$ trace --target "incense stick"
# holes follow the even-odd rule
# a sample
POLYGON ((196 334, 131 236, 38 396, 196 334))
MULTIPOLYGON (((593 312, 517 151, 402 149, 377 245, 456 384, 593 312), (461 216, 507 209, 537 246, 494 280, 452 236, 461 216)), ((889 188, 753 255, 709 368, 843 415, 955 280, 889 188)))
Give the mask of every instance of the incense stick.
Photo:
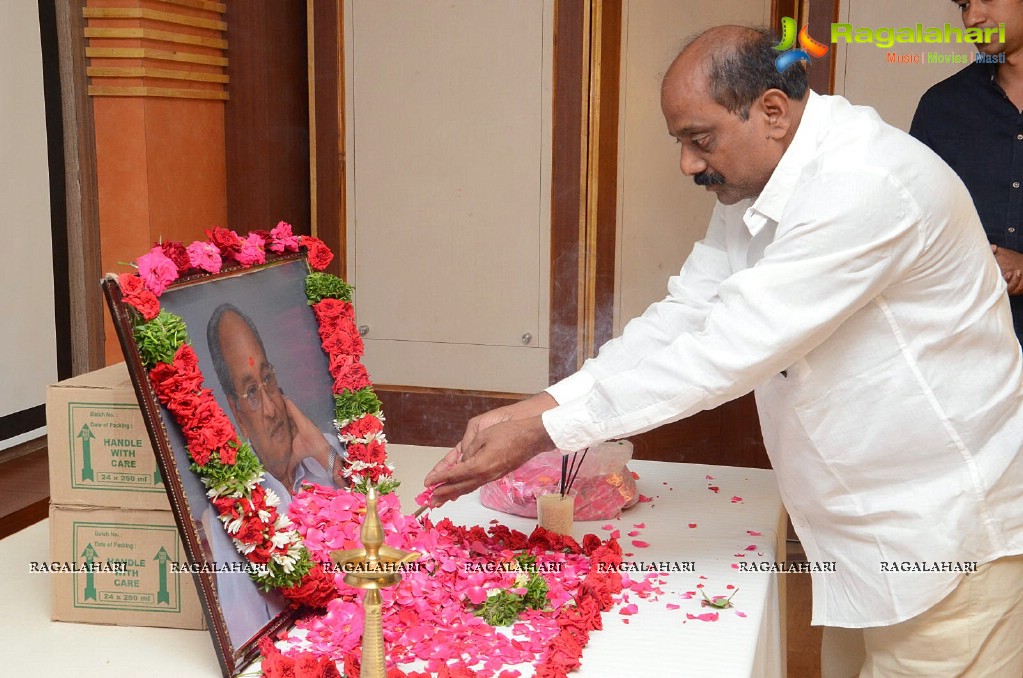
POLYGON ((567 489, 568 471, 568 455, 562 455, 560 486, 560 495, 564 497, 567 489))
MULTIPOLYGON (((574 474, 571 474, 566 491, 566 492, 570 492, 573 485, 576 479, 587 454, 589 448, 585 448, 578 463, 574 468, 574 474)), ((573 453, 573 461, 574 463, 574 458, 577 453, 573 453)))

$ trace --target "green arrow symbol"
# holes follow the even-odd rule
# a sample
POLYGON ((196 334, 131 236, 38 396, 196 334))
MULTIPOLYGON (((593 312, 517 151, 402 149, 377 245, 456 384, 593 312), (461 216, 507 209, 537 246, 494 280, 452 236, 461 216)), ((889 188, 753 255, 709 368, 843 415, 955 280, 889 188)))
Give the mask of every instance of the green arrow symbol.
POLYGON ((153 479, 154 477, 153 484, 158 485, 163 483, 161 474, 159 468, 154 470, 153 479))
POLYGON ((90 441, 96 437, 91 431, 87 423, 85 424, 76 436, 82 440, 83 456, 82 480, 94 480, 93 470, 91 466, 91 458, 90 441))
POLYGON ((159 562, 159 588, 157 598, 157 603, 164 602, 170 605, 169 592, 167 586, 167 564, 170 558, 169 555, 162 545, 153 559, 159 562))
MULTIPOLYGON (((86 573, 86 583, 84 595, 84 600, 97 600, 97 594, 94 582, 94 573, 90 567, 86 573)), ((98 558, 98 554, 90 542, 80 556, 85 560, 86 564, 91 565, 94 560, 98 558)))

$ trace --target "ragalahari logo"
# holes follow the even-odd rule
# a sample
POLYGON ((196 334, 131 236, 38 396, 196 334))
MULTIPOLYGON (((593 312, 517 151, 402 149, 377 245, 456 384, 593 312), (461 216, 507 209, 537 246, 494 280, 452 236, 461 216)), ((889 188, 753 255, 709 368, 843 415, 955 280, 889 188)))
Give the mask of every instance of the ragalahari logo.
POLYGON ((811 58, 820 58, 827 54, 829 47, 809 36, 808 25, 804 25, 797 33, 795 20, 791 17, 782 17, 782 37, 780 42, 772 48, 783 53, 776 58, 776 68, 779 73, 783 72, 794 64, 801 60, 810 62, 811 58), (799 48, 794 48, 798 41, 799 48))

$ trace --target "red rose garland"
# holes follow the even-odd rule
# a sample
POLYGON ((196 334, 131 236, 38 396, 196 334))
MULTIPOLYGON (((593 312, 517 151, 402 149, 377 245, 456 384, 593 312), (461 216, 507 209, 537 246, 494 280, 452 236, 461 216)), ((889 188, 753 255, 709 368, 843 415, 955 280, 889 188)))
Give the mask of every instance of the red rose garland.
MULTIPOLYGON (((177 242, 159 243, 137 261, 138 274, 122 274, 116 277, 125 303, 138 312, 132 328, 157 399, 167 408, 181 429, 194 472, 201 477, 221 521, 239 551, 251 562, 268 566, 252 576, 265 589, 277 588, 292 601, 321 609, 337 595, 333 576, 312 560, 288 517, 277 512, 278 497, 260 485, 264 471, 248 444, 239 441, 233 426, 204 383, 195 353, 187 341, 187 330, 180 318, 160 309, 158 296, 182 274, 218 273, 224 264, 233 262, 245 268, 266 262, 267 252, 279 255, 306 247, 312 271, 322 271, 334 256, 319 238, 293 235, 290 225, 282 222, 270 231, 253 232, 244 237, 224 227, 207 229, 207 242, 195 241, 187 247, 177 242)), ((335 396, 344 401, 345 425, 353 427, 341 439, 372 447, 372 454, 356 447, 357 468, 347 474, 351 479, 375 482, 392 474, 386 460, 379 402, 371 393, 369 377, 361 363, 362 347, 349 300, 329 297, 350 295, 350 288, 336 277, 313 272, 325 290, 313 308, 335 383, 335 396), (358 391, 355 402, 346 396, 358 391), (359 412, 360 402, 371 406, 359 412)), ((394 489, 394 482, 380 491, 394 489)))

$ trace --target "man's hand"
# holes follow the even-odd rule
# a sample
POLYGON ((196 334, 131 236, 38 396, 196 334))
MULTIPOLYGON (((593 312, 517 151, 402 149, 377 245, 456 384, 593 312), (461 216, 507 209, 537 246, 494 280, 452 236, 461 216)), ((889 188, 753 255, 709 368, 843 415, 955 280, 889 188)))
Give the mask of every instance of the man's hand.
POLYGON ((1013 250, 992 245, 992 251, 999 266, 1007 286, 1007 291, 1010 296, 1015 296, 1023 294, 1023 254, 1013 250))
MULTIPOLYGON (((545 411, 557 406, 557 402, 547 392, 541 392, 525 400, 486 412, 469 420, 462 439, 443 459, 439 461, 427 476, 424 482, 425 486, 431 486, 443 481, 434 480, 440 474, 447 471, 460 462, 469 459, 462 451, 469 449, 476 450, 480 447, 474 444, 475 439, 481 432, 501 423, 533 417, 537 417, 545 411)), ((488 481, 484 480, 472 488, 445 498, 434 503, 436 507, 449 499, 453 499, 488 481)), ((551 444, 546 450, 555 447, 551 444)), ((446 493, 442 491, 441 496, 445 497, 446 493)))
POLYGON ((313 456, 325 469, 329 469, 329 457, 331 450, 330 446, 317 426, 288 398, 284 397, 287 413, 292 421, 292 429, 294 433, 292 440, 292 451, 289 463, 289 470, 294 469, 304 458, 313 456))
POLYGON ((469 492, 516 469, 537 454, 555 447, 538 416, 500 421, 477 431, 468 444, 459 443, 426 477, 424 484, 428 486, 438 485, 433 493, 431 505, 438 506, 469 492))

